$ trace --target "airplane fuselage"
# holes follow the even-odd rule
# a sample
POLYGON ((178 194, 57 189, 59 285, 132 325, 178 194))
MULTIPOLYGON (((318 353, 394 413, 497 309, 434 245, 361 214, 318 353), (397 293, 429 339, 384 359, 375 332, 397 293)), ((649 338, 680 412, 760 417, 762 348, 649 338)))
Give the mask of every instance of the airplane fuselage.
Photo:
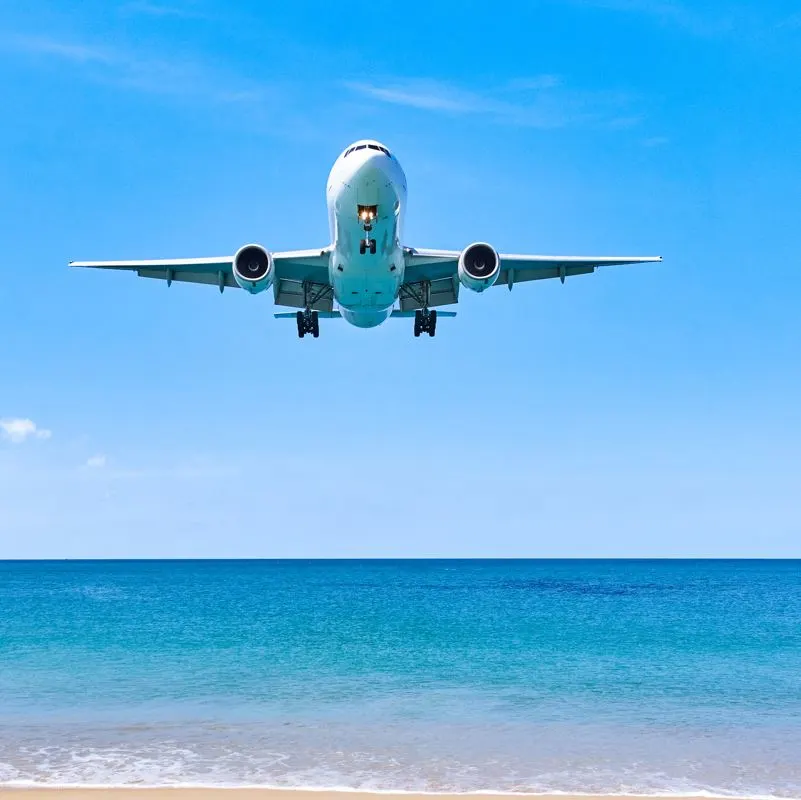
POLYGON ((332 247, 329 266, 330 282, 342 316, 353 325, 366 328, 377 326, 389 317, 404 280, 404 263, 401 234, 406 202, 406 178, 400 165, 384 146, 375 141, 365 140, 350 145, 336 161, 329 175, 327 186, 327 200, 332 247))

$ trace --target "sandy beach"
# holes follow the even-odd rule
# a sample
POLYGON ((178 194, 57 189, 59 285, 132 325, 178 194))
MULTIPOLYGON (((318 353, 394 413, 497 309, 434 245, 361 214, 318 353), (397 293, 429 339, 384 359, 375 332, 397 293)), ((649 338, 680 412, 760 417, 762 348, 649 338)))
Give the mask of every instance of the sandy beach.
MULTIPOLYGON (((1 788, 0 800, 431 800, 431 794, 402 794, 334 791, 285 790, 250 788, 30 788, 1 788)), ((609 795, 520 795, 534 797, 540 800, 609 800, 609 795)), ((470 800, 497 800, 510 795, 492 794, 469 794, 470 800)), ((440 800, 464 800, 465 794, 444 794, 435 796, 440 800)), ((641 796, 620 796, 620 800, 638 800, 641 796)), ((682 800, 709 800, 705 798, 682 797, 682 800)), ((652 795, 647 800, 660 800, 652 795)))
MULTIPOLYGON (((0 791, 0 800, 323 800, 431 800, 431 794, 353 792, 332 790, 304 790, 257 788, 77 788, 16 788, 2 787, 0 791)), ((609 800, 610 795, 552 795, 533 794, 516 796, 536 798, 540 800, 609 800)), ((510 794, 438 794, 433 796, 440 800, 464 800, 468 797, 472 800, 498 800, 510 794)), ((648 795, 619 795, 616 800, 670 800, 675 797, 648 795)), ((706 797, 682 796, 682 800, 710 800, 706 797)))

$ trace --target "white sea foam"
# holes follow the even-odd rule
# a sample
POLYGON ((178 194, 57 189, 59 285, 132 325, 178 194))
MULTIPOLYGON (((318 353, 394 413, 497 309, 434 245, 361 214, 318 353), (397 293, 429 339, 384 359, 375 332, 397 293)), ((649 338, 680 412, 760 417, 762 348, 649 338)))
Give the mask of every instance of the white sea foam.
POLYGON ((247 755, 232 751, 211 758, 188 747, 147 748, 147 752, 133 752, 127 748, 82 749, 71 751, 61 747, 29 748, 17 764, 0 761, 0 786, 19 788, 51 787, 94 788, 251 788, 381 794, 419 794, 435 796, 454 794, 472 796, 482 794, 516 797, 556 796, 661 797, 677 798, 700 797, 722 800, 801 800, 801 791, 761 791, 758 786, 718 787, 692 784, 685 779, 669 781, 664 775, 659 779, 653 774, 603 770, 591 786, 581 785, 581 774, 560 773, 540 774, 525 781, 519 778, 491 783, 479 776, 474 768, 466 767, 462 773, 451 772, 446 780, 431 777, 437 766, 429 763, 387 771, 387 763, 381 763, 375 771, 360 769, 344 774, 336 767, 319 765, 300 770, 290 770, 285 753, 264 751, 247 755))
POLYGON ((307 785, 289 786, 282 784, 272 784, 237 782, 217 783, 184 781, 147 783, 78 783, 58 781, 0 780, 0 787, 27 789, 124 789, 128 788, 147 789, 252 789, 316 793, 339 793, 373 795, 429 796, 434 797, 462 796, 466 797, 485 796, 511 797, 584 797, 637 798, 707 798, 711 800, 801 800, 801 796, 766 794, 754 794, 716 793, 705 789, 677 792, 668 790, 657 792, 589 792, 554 789, 526 792, 509 791, 492 788, 487 788, 465 791, 436 791, 398 788, 374 789, 337 785, 329 786, 307 785))

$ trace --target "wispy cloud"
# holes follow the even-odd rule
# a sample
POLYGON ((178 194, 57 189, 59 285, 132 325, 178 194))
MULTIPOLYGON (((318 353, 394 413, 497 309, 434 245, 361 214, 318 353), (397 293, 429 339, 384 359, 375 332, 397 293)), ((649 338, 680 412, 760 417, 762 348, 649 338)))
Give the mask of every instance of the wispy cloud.
POLYGON ((655 148, 664 146, 668 144, 670 140, 664 136, 654 136, 646 138, 642 141, 642 145, 647 148, 655 148))
POLYGON ((269 99, 267 87, 250 85, 197 61, 176 57, 166 58, 119 47, 110 48, 97 44, 60 39, 43 35, 20 36, 0 39, 0 50, 15 52, 25 56, 69 63, 75 67, 85 70, 88 77, 96 81, 154 94, 171 95, 217 104, 262 103, 269 99))
POLYGON ((13 444, 20 444, 30 439, 46 440, 50 438, 52 434, 51 430, 41 428, 32 420, 25 418, 5 418, 0 420, 0 438, 10 441, 13 444))
POLYGON ((622 13, 635 14, 652 19, 657 24, 674 27, 696 36, 703 37, 736 36, 749 37, 756 33, 762 34, 781 27, 792 27, 795 16, 801 25, 801 12, 782 18, 777 17, 777 10, 766 3, 736 2, 703 7, 700 3, 690 3, 683 0, 553 0, 555 2, 622 13))
POLYGON ((18 52, 34 56, 47 56, 79 64, 113 64, 116 60, 115 54, 110 49, 78 43, 57 40, 45 36, 35 35, 33 36, 15 36, 4 39, 0 44, 4 49, 18 52))
POLYGON ((371 100, 444 114, 457 115, 482 115, 495 122, 533 128, 550 129, 585 124, 618 127, 628 127, 639 122, 640 116, 631 112, 633 97, 623 92, 579 90, 565 86, 558 76, 543 75, 513 80, 503 85, 478 91, 431 79, 396 80, 379 83, 352 81, 345 84, 349 90, 371 100))
POLYGON ((487 109, 487 99, 480 95, 430 80, 420 80, 418 81, 409 81, 381 86, 362 82, 347 82, 346 87, 353 91, 384 102, 427 110, 455 113, 476 113, 487 109))
POLYGON ((124 4, 120 10, 124 13, 130 13, 162 18, 167 17, 194 18, 206 17, 206 15, 196 7, 192 5, 182 4, 172 4, 156 2, 150 2, 147 0, 139 0, 137 1, 124 4))
POLYGON ((102 469, 106 466, 107 462, 107 457, 103 454, 98 454, 89 458, 86 463, 86 467, 93 469, 102 469))
POLYGON ((661 20, 676 23, 688 27, 694 27, 705 19, 698 11, 692 10, 683 3, 672 0, 578 0, 583 4, 613 10, 640 13, 655 17, 661 20))
POLYGON ((517 78, 510 81, 507 85, 510 90, 533 90, 552 89, 562 85, 563 81, 559 76, 550 74, 544 74, 526 78, 517 78))
POLYGON ((800 10, 779 21, 776 27, 794 29, 801 28, 801 10, 800 10))

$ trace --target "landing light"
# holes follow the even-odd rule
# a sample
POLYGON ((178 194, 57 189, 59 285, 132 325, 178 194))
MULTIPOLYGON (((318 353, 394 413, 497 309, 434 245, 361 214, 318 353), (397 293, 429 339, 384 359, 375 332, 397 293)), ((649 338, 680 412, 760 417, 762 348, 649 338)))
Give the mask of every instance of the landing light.
POLYGON ((377 206, 362 205, 358 205, 357 210, 358 217, 361 221, 366 222, 374 220, 377 216, 377 206))

